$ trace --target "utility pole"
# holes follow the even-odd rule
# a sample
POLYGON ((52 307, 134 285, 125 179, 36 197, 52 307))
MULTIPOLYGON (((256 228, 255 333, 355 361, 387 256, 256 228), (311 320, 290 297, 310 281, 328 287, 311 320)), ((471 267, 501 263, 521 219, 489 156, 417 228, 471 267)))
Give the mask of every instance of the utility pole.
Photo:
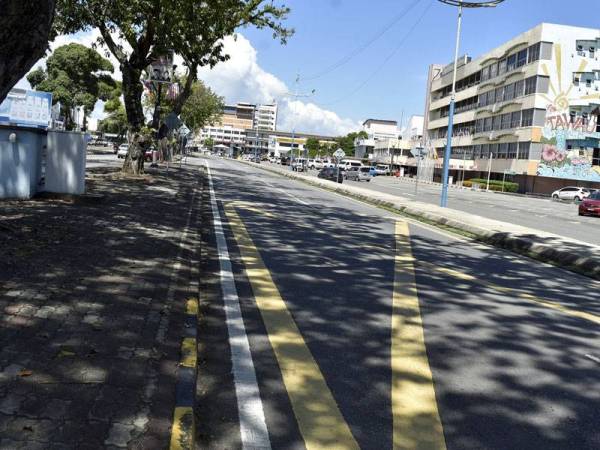
POLYGON ((457 70, 461 28, 462 24, 462 16, 463 8, 495 7, 505 0, 470 1, 454 0, 437 0, 443 3, 453 6, 458 6, 458 15, 454 59, 453 74, 451 95, 449 109, 448 123, 447 142, 444 154, 442 177, 442 189, 440 207, 447 207, 448 193, 449 163, 451 150, 453 130, 453 124, 455 108, 457 70))
MULTIPOLYGON (((314 89, 313 88, 309 94, 303 94, 299 93, 299 88, 300 76, 298 72, 295 81, 295 89, 293 93, 286 93, 286 96, 293 97, 296 102, 300 98, 307 98, 313 96, 317 90, 314 89)), ((294 151, 295 137, 295 128, 296 124, 295 113, 295 103, 292 109, 293 117, 294 115, 292 126, 292 139, 290 153, 290 169, 293 170, 294 151)), ((299 147, 298 150, 298 158, 299 156, 299 147)))

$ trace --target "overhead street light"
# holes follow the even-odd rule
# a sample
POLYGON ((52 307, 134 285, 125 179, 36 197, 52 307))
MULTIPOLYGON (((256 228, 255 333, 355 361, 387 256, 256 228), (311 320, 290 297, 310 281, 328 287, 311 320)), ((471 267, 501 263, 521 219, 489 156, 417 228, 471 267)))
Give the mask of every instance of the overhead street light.
POLYGON ((454 61, 451 97, 449 108, 448 122, 447 141, 444 154, 442 178, 442 190, 440 206, 447 207, 448 193, 449 162, 452 142, 454 111, 455 113, 456 82, 458 58, 462 17, 462 8, 472 8, 495 7, 505 0, 470 1, 454 0, 437 0, 440 2, 452 6, 458 6, 458 17, 454 61))

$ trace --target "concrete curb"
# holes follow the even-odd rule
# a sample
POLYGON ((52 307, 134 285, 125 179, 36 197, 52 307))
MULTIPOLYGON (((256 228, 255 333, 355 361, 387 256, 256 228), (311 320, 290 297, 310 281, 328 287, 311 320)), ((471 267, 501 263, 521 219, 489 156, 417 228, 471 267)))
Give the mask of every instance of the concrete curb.
POLYGON ((480 241, 530 257, 534 259, 555 265, 586 276, 600 280, 600 247, 537 230, 510 224, 454 210, 450 210, 385 193, 374 192, 358 187, 339 184, 305 175, 248 162, 241 162, 269 172, 347 196, 409 216, 420 221, 452 229, 480 241))

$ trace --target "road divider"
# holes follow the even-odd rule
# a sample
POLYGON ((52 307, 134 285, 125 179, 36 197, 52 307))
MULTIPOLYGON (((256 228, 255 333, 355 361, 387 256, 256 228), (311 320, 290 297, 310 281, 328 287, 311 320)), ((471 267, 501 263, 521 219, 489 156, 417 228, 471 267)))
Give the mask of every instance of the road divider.
POLYGON ((403 197, 374 191, 361 187, 344 184, 339 184, 283 169, 242 161, 237 161, 262 170, 347 196, 423 222, 441 227, 489 244, 545 262, 600 280, 600 247, 572 239, 530 228, 486 218, 456 210, 445 208, 403 197))

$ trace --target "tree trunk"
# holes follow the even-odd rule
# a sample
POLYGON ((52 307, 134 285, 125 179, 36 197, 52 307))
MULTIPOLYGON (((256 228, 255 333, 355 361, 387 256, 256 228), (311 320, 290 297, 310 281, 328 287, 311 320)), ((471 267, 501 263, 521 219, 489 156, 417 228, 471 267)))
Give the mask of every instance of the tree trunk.
POLYGON ((122 88, 125 106, 129 127, 135 132, 140 130, 144 124, 145 120, 143 112, 142 101, 143 86, 141 82, 141 70, 131 66, 128 62, 120 66, 122 73, 122 88))
POLYGON ((132 159, 131 156, 133 145, 137 145, 132 138, 141 129, 144 124, 145 120, 143 112, 142 101, 143 86, 141 82, 141 70, 133 67, 128 62, 120 66, 122 73, 122 89, 129 128, 128 139, 129 146, 128 153, 124 159, 122 170, 125 173, 130 173, 139 174, 143 169, 143 160, 140 168, 138 161, 132 159))
POLYGON ((186 83, 182 91, 178 97, 175 104, 173 111, 178 117, 181 113, 184 105, 187 100, 190 96, 192 92, 193 83, 197 80, 197 64, 193 64, 189 71, 187 78, 186 83))
POLYGON ((54 17, 55 0, 5 0, 0 3, 1 7, 0 18, 0 103, 4 100, 10 90, 30 69, 45 53, 48 46, 49 35, 54 17))

